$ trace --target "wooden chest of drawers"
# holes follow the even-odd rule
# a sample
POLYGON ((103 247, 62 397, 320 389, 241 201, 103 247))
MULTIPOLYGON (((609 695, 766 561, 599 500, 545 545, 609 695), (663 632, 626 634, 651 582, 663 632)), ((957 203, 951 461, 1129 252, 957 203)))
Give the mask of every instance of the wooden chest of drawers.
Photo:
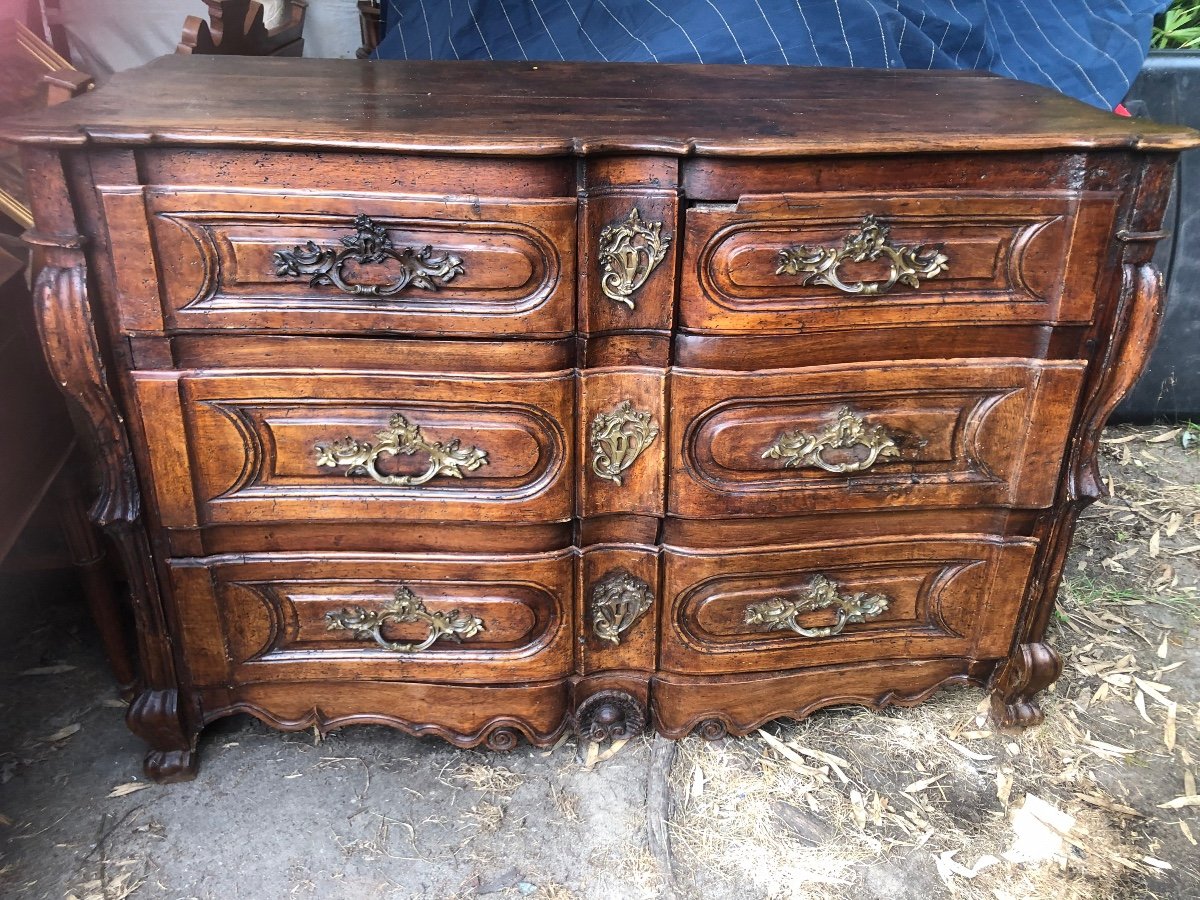
POLYGON ((109 530, 129 571, 140 640, 141 685, 128 724, 151 745, 146 771, 162 781, 192 774, 197 733, 216 717, 247 711, 285 730, 376 721, 466 745, 550 744, 571 724, 593 740, 630 734, 649 724, 666 735, 745 733, 775 716, 802 716, 825 705, 915 703, 947 683, 988 684, 1002 725, 1037 722, 1034 697, 1062 668, 1043 637, 1078 510, 1098 494, 1095 443, 1106 416, 1139 374, 1156 331, 1162 287, 1149 263, 1178 150, 1196 144, 1195 132, 1113 117, 1027 85, 975 74, 624 65, 375 63, 192 57, 162 59, 52 112, 5 127, 22 146, 36 206, 37 310, 48 357, 95 448, 100 487, 93 518, 109 530))

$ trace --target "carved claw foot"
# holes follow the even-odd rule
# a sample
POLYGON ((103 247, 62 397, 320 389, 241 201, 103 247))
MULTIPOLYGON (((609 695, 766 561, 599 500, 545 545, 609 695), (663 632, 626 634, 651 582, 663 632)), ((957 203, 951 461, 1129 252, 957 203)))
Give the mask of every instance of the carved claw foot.
POLYGON ((191 750, 175 750, 167 751, 151 750, 146 754, 143 767, 145 775, 154 782, 164 784, 190 781, 196 777, 198 760, 196 753, 191 750))
POLYGON ((1048 687, 1061 675, 1063 665, 1061 657, 1045 643, 1020 644, 1013 655, 999 667, 992 683, 991 704, 992 718, 999 728, 1018 729, 1040 724, 1045 716, 1034 698, 1036 694, 1048 687))
POLYGON ((576 730, 580 738, 599 743, 609 740, 618 740, 631 738, 642 732, 646 723, 646 712, 641 702, 626 692, 614 690, 604 690, 591 695, 579 704, 575 716, 576 730))

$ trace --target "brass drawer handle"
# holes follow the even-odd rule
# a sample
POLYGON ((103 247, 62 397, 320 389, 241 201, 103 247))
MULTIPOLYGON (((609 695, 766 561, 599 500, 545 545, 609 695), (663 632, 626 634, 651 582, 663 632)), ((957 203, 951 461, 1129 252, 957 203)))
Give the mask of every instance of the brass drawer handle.
POLYGON ((781 434, 762 454, 763 459, 783 459, 784 468, 819 468, 832 473, 851 473, 868 469, 881 459, 895 458, 899 456, 899 449, 892 434, 881 425, 869 425, 860 417, 847 408, 839 410, 837 422, 812 435, 798 430, 781 434), (865 447, 869 453, 865 459, 838 463, 829 461, 823 456, 827 451, 852 449, 859 446, 865 447))
POLYGON ((430 612, 423 603, 407 586, 402 585, 396 589, 393 599, 377 611, 369 611, 360 606, 326 613, 327 631, 350 631, 356 640, 373 640, 383 649, 400 653, 414 653, 424 651, 439 640, 446 639, 461 643, 462 639, 472 637, 484 630, 484 622, 476 616, 462 614, 456 609, 446 612, 430 612), (382 634, 382 630, 389 620, 399 623, 425 622, 430 630, 420 643, 400 643, 387 641, 382 634))
POLYGON ((311 276, 309 286, 331 285, 348 294, 359 296, 391 296, 411 286, 436 292, 439 283, 446 284, 465 271, 460 257, 447 253, 435 254, 431 245, 417 250, 411 247, 396 250, 384 226, 377 224, 368 216, 361 214, 354 219, 354 234, 341 238, 341 248, 323 248, 311 241, 288 250, 276 251, 274 255, 275 274, 279 277, 311 276), (382 284, 362 284, 346 281, 343 267, 351 260, 361 265, 385 263, 389 259, 400 265, 400 272, 389 282, 382 284))
POLYGON ((792 601, 779 596, 760 603, 751 604, 745 609, 744 624, 761 627, 766 631, 792 631, 802 636, 812 638, 830 637, 840 634, 848 624, 862 623, 885 612, 890 606, 891 598, 884 594, 870 594, 863 592, 846 595, 839 593, 837 585, 823 575, 817 575, 804 594, 792 601), (831 626, 810 629, 800 626, 795 619, 800 614, 828 608, 836 608, 837 622, 831 626))
POLYGON ((618 569, 609 573, 592 588, 590 600, 594 634, 600 639, 615 646, 620 644, 621 634, 629 629, 650 609, 654 598, 652 589, 646 582, 623 569, 618 569))
POLYGON ((949 258, 942 252, 941 246, 933 248, 889 245, 890 227, 880 222, 872 215, 866 215, 858 229, 845 237, 841 249, 805 245, 780 250, 776 275, 801 275, 801 286, 828 285, 848 294, 877 295, 885 293, 898 283, 918 289, 921 278, 931 279, 948 269, 949 258), (844 261, 861 262, 877 260, 883 254, 890 262, 890 271, 885 281, 844 283, 837 270, 844 261))
POLYGON ((593 420, 590 427, 589 443, 593 453, 592 470, 600 478, 611 481, 618 485, 622 484, 621 473, 630 468, 639 456, 656 438, 660 432, 659 425, 652 420, 651 413, 636 410, 630 400, 624 400, 608 413, 600 413, 593 420))
POLYGON ((671 239, 661 234, 662 222, 644 223, 636 205, 623 222, 606 226, 601 232, 598 259, 602 273, 600 284, 602 292, 611 299, 634 310, 635 304, 631 296, 642 287, 653 271, 665 257, 671 239))
POLYGON ((346 476, 368 475, 381 484, 389 486, 419 486, 439 475, 461 479, 463 471, 471 472, 488 463, 487 452, 472 446, 462 448, 457 438, 446 444, 425 440, 418 426, 409 423, 403 415, 397 413, 390 416, 389 427, 376 433, 377 443, 360 442, 349 436, 328 445, 315 444, 316 465, 326 467, 347 466, 346 476), (412 455, 420 452, 428 453, 431 460, 426 471, 416 476, 385 475, 376 468, 380 455, 412 455))

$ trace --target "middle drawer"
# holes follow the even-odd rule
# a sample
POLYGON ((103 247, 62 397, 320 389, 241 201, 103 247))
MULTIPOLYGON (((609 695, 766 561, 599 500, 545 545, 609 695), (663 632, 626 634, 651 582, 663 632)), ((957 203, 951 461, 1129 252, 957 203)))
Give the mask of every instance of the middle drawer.
POLYGON ((668 514, 682 517, 771 516, 890 507, 1006 506, 1039 508, 1051 504, 1086 364, 1082 360, 948 359, 739 373, 673 369, 670 384, 670 441, 668 514))
POLYGON ((246 373, 134 372, 134 383, 162 525, 179 528, 238 523, 403 521, 538 522, 564 521, 572 515, 573 374, 565 371, 540 375, 466 375, 398 373, 246 373))

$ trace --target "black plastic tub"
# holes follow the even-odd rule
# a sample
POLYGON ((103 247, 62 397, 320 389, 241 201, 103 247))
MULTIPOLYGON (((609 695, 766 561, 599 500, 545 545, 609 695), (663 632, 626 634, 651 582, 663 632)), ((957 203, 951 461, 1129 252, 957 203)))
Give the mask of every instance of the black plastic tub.
MULTIPOLYGON (((1163 329, 1145 374, 1114 414, 1114 420, 1134 422, 1200 420, 1200 148, 1182 153, 1171 200, 1163 225, 1172 235, 1159 243, 1154 260, 1166 275, 1167 299, 1163 329)), ((1134 116, 1143 115, 1167 123, 1183 124, 1200 129, 1200 51, 1152 51, 1124 103, 1134 116)))

